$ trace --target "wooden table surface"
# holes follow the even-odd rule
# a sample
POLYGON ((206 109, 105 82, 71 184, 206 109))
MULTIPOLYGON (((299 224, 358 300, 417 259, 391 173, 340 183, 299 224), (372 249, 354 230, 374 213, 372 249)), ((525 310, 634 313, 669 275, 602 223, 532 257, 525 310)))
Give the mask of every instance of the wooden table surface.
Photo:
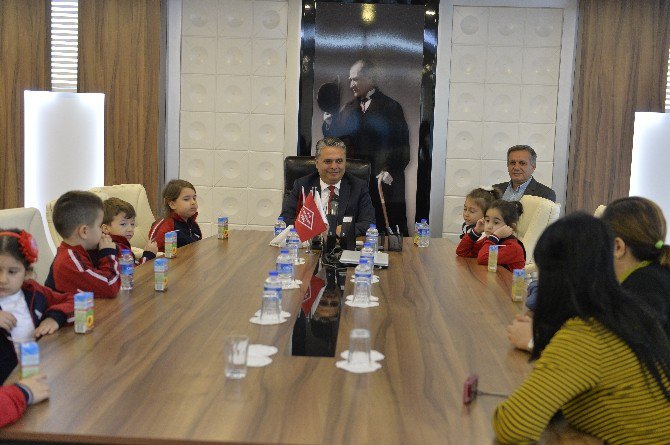
MULTIPOLYGON (((403 253, 391 253, 390 269, 377 271, 382 281, 373 286, 373 294, 380 298, 379 308, 357 310, 343 304, 336 353, 347 349, 349 329, 362 326, 371 330, 374 348, 385 354, 381 370, 371 374, 356 375, 335 368, 336 358, 290 356, 291 335, 303 294, 317 260, 312 255, 296 274, 304 283, 301 289, 284 292, 284 309, 292 312, 289 321, 277 326, 257 326, 247 321, 260 306, 263 280, 273 267, 278 250, 269 246, 270 232, 233 231, 229 240, 206 239, 178 250, 178 257, 169 261, 169 290, 163 293, 153 291, 153 262, 136 269, 135 289, 112 300, 95 300, 96 327, 92 333, 78 336, 70 326, 40 341, 43 371, 48 377, 52 397, 46 402, 30 407, 22 419, 0 431, 0 439, 109 443, 181 443, 194 441, 229 443, 354 444, 483 444, 492 442, 491 416, 500 399, 482 396, 467 409, 461 405, 462 382, 472 371, 480 375, 480 390, 510 394, 530 371, 526 354, 511 349, 504 334, 504 328, 520 308, 509 300, 511 274, 504 269, 492 274, 473 260, 455 257, 455 244, 445 239, 432 239, 429 248, 419 249, 406 238, 403 253), (245 380, 227 380, 224 375, 223 338, 232 333, 248 333, 252 343, 274 344, 279 350, 270 366, 250 369, 245 380)), ((348 279, 344 295, 351 293, 353 285, 348 279)))

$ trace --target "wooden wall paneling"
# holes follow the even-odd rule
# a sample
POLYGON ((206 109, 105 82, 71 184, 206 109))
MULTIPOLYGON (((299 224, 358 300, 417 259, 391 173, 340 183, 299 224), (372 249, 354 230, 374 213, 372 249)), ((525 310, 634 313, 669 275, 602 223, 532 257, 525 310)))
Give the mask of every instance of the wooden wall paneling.
POLYGON ((132 0, 79 0, 79 92, 105 92, 105 184, 138 183, 145 186, 154 214, 158 210, 159 182, 159 106, 161 47, 161 6, 159 0, 136 1, 132 0))
POLYGON ((0 208, 9 208, 22 207, 24 200, 24 106, 23 93, 25 89, 38 90, 50 90, 49 35, 50 23, 49 0, 1 0, 0 5, 0 191, 0 208))
POLYGON ((633 2, 625 0, 581 0, 579 7, 578 63, 576 67, 568 174, 566 211, 584 210, 592 213, 598 205, 628 195, 629 188, 634 118, 634 111, 663 111, 664 105, 670 22, 670 2, 659 0, 641 0, 633 2))

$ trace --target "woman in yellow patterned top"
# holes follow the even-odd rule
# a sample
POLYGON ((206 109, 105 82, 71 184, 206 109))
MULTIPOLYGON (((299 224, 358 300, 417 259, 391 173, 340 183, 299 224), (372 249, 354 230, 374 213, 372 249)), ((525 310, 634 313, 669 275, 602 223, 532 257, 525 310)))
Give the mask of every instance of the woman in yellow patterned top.
POLYGON ((613 264, 613 237, 605 223, 589 215, 577 213, 561 219, 547 228, 538 242, 534 257, 539 270, 539 291, 533 326, 534 348, 530 359, 537 360, 535 368, 519 389, 497 408, 494 418, 494 430, 501 443, 525 443, 537 440, 554 416, 560 412, 574 428, 604 440, 609 444, 670 444, 670 342, 658 314, 645 303, 620 287, 615 276, 613 264))

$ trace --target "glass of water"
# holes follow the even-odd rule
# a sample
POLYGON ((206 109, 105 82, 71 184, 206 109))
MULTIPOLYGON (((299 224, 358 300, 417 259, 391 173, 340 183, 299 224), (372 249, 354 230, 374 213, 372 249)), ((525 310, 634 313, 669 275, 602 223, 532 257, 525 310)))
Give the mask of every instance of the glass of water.
POLYGON ((247 355, 249 343, 249 337, 245 335, 230 335, 225 338, 224 343, 225 369, 225 377, 232 379, 241 379, 246 376, 247 368, 247 355))
POLYGON ((369 367, 372 363, 371 358, 371 338, 370 331, 366 329, 351 329, 350 334, 349 353, 347 359, 350 366, 365 368, 369 367))

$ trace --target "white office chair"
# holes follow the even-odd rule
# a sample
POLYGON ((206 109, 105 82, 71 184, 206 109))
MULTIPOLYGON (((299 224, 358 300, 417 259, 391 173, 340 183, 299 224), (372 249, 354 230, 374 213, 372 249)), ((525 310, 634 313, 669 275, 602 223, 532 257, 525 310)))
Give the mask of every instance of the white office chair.
POLYGON ((547 199, 535 196, 525 195, 520 200, 523 206, 523 212, 518 223, 516 233, 518 238, 523 242, 526 252, 526 263, 533 263, 533 251, 540 236, 547 226, 558 219, 560 215, 560 204, 551 201, 547 199))
POLYGON ((602 217, 603 214, 606 209, 607 206, 603 205, 599 205, 595 211, 594 214, 595 217, 598 218, 602 217))
MULTIPOLYGON (((46 204, 45 212, 47 223, 51 237, 56 248, 61 244, 62 238, 57 231, 53 222, 53 209, 55 204, 57 200, 52 200, 46 204)), ((108 195, 98 193, 98 195, 103 201, 109 197, 108 195)))
POLYGON ((89 190, 99 196, 104 200, 111 197, 115 197, 128 202, 134 207, 136 214, 136 222, 134 235, 130 243, 132 247, 139 249, 140 255, 147 243, 149 231, 155 219, 150 206, 145 188, 140 184, 123 184, 93 188, 89 190))
POLYGON ((35 208, 16 208, 0 210, 0 228, 5 229, 11 229, 15 228, 22 229, 30 233, 37 243, 39 250, 38 260, 34 265, 35 279, 42 284, 48 275, 49 270, 54 258, 54 253, 49 245, 40 212, 35 208))

